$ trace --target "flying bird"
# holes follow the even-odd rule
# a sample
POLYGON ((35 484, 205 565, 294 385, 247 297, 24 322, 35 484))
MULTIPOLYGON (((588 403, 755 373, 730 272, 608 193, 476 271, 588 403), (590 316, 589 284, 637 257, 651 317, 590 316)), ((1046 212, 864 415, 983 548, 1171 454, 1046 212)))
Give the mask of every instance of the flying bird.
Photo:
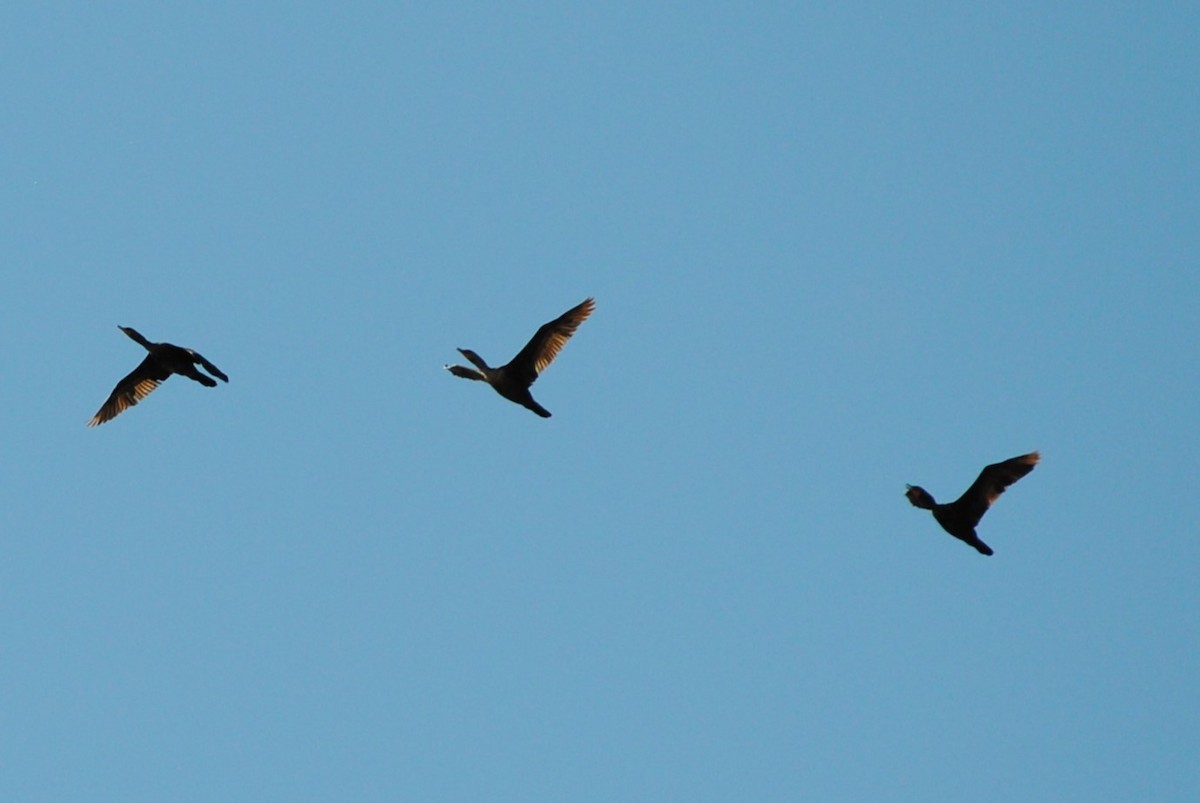
POLYGON ((166 343, 151 343, 132 327, 118 326, 126 335, 143 346, 149 353, 138 366, 118 383, 107 400, 87 425, 93 427, 105 423, 139 402, 154 390, 173 373, 188 377, 208 387, 215 387, 217 382, 197 370, 194 365, 200 365, 209 373, 224 382, 228 382, 228 377, 209 361, 193 350, 166 343))
POLYGON ((957 501, 939 505, 930 494, 919 486, 908 485, 905 495, 914 506, 932 511, 933 516, 946 532, 968 544, 984 555, 993 555, 993 550, 976 535, 975 528, 982 517, 1006 488, 1033 470, 1041 458, 1037 451, 986 466, 977 479, 957 501))
POLYGON ((473 350, 458 348, 459 352, 479 370, 457 365, 445 365, 445 369, 458 377, 487 382, 500 396, 525 407, 543 417, 549 418, 552 414, 535 401, 530 392, 530 387, 540 374, 553 361, 581 323, 593 312, 595 305, 594 299, 590 297, 556 319, 541 326, 533 337, 510 362, 497 368, 490 367, 473 350))

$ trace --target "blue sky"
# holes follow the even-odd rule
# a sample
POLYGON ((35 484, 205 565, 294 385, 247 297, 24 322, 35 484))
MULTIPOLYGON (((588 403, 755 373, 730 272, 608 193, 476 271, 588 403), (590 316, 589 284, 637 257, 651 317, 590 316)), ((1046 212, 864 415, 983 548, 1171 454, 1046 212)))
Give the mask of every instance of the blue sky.
POLYGON ((0 563, 0 796, 7 800, 1195 800, 1198 720, 1196 442, 1200 93, 1195 10, 1172 4, 810 5, 353 4, 41 4, 0 11, 3 298, 4 558, 0 563), (548 421, 443 371, 461 345, 501 364, 543 323, 592 294, 598 308, 534 388, 548 421), (983 559, 903 499, 905 482, 952 500, 985 464, 1036 449, 1044 461, 992 508, 979 531, 997 555, 983 559), (132 411, 93 431, 84 424, 144 353, 116 325, 199 350, 231 377, 214 391, 175 377, 132 411))

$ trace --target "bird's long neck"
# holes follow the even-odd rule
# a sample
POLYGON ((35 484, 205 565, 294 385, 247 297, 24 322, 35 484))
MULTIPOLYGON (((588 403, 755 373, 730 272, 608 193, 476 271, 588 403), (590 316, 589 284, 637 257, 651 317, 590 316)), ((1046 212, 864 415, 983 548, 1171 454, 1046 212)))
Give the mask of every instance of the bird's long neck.
POLYGON ((137 342, 149 351, 154 344, 150 343, 147 339, 134 329, 130 327, 120 327, 125 334, 136 342, 137 342))

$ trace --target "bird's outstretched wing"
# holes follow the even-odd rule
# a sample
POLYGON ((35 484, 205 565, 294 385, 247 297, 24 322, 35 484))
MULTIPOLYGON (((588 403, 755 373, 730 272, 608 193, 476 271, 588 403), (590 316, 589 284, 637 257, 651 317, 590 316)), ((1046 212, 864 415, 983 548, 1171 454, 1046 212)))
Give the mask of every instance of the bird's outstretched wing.
POLYGON ((228 382, 228 377, 213 364, 197 352, 188 348, 189 352, 196 362, 198 362, 210 374, 224 382, 228 382))
POLYGON ((590 297, 554 320, 541 326, 533 337, 505 368, 532 383, 537 377, 555 358, 582 322, 588 318, 595 308, 594 299, 590 297))
POLYGON ((89 427, 97 426, 110 420, 125 410, 135 405, 156 389, 161 382, 170 376, 170 371, 162 367, 153 357, 148 355, 137 368, 120 381, 100 409, 88 423, 89 427))
POLYGON ((954 504, 963 521, 973 528, 994 502, 1009 486, 1032 471, 1040 459, 1038 451, 986 466, 977 479, 954 504))

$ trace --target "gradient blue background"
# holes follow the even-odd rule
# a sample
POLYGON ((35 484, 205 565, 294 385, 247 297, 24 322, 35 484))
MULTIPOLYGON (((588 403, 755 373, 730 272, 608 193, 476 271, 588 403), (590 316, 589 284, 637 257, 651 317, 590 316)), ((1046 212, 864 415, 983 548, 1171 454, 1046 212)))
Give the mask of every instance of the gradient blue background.
POLYGON ((1193 800, 1200 796, 1197 459, 1200 65, 1195 7, 1106 3, 902 4, 586 4, 24 4, 0 12, 3 488, 0 576, 0 798, 7 800, 1193 800), (500 364, 545 322, 592 294, 599 306, 534 389, 554 418, 544 420, 440 369, 464 345, 500 364), (952 539, 901 496, 907 482, 952 500, 987 463, 1039 448, 1044 460, 982 522, 990 560, 952 539), (83 425, 143 354, 115 325, 200 350, 232 378, 213 391, 178 378, 97 431, 83 425))

